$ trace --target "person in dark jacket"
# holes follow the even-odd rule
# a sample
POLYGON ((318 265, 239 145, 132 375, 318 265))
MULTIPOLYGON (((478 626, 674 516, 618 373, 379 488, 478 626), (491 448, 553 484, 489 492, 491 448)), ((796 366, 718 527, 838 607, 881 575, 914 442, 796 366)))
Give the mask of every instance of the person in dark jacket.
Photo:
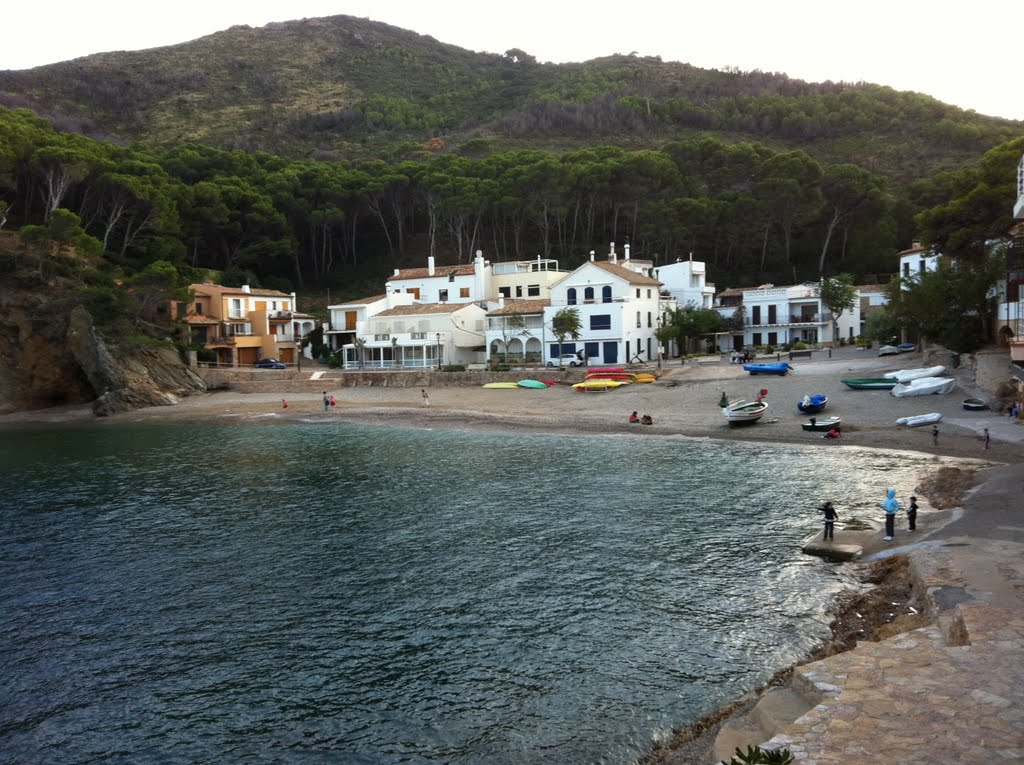
POLYGON ((826 501, 823 506, 819 508, 819 512, 823 513, 824 517, 824 533, 823 540, 834 540, 834 522, 838 519, 838 515, 831 501, 826 501))
POLYGON ((911 496, 909 499, 909 506, 907 510, 908 530, 911 532, 916 530, 916 518, 918 507, 916 496, 911 496))

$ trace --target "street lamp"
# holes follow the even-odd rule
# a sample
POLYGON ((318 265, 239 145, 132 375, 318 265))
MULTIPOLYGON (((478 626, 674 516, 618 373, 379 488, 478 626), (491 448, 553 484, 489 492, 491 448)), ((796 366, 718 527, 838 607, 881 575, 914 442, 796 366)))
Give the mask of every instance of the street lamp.
POLYGON ((437 346, 437 366, 439 371, 441 364, 441 334, 437 332, 436 336, 437 346))

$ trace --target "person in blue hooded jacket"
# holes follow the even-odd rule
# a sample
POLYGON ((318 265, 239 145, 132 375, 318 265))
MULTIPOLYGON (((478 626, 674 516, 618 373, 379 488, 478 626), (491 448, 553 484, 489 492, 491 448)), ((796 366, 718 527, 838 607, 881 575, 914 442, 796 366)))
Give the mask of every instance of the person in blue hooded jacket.
POLYGON ((895 515, 900 508, 900 504, 896 497, 896 490, 893 488, 887 488, 887 497, 882 504, 885 514, 885 532, 884 541, 891 541, 894 536, 895 515))

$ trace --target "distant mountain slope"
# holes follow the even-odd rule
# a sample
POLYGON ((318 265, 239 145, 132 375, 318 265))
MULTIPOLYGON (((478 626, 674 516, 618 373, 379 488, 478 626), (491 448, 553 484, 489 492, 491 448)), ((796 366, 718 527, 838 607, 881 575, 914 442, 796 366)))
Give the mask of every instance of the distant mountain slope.
POLYGON ((260 150, 289 155, 352 158, 408 156, 424 149, 485 153, 514 146, 559 151, 599 144, 649 148, 677 138, 704 134, 803 149, 823 162, 852 162, 905 181, 972 160, 992 146, 1024 133, 1024 123, 968 113, 925 96, 867 84, 810 84, 778 74, 723 72, 652 58, 613 56, 578 64, 540 64, 521 50, 502 55, 473 52, 386 24, 344 16, 271 24, 261 28, 237 27, 187 43, 142 51, 106 53, 24 71, 0 72, 0 105, 30 108, 65 128, 98 137, 168 146, 193 141, 224 148, 260 150))

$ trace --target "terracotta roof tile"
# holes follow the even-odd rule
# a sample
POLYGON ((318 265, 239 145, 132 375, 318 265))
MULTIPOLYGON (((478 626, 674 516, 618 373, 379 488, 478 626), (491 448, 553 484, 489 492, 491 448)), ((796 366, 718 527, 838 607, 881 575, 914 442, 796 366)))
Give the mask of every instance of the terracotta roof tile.
POLYGON ((449 314, 465 308, 476 303, 459 303, 425 304, 421 303, 407 306, 399 306, 385 310, 375 315, 374 318, 392 316, 428 315, 435 314, 449 314))
POLYGON ((400 270, 398 274, 392 274, 386 281, 415 279, 432 278, 447 278, 452 275, 472 275, 476 272, 473 264, 463 264, 461 265, 435 266, 433 275, 430 274, 428 268, 422 268, 404 269, 400 270))
POLYGON ((660 281, 651 277, 636 272, 617 263, 613 263, 605 261, 595 261, 590 264, 595 266, 632 284, 658 286, 662 285, 660 281))
POLYGON ((503 308, 494 309, 488 312, 487 316, 495 316, 512 314, 516 313, 523 314, 533 314, 542 313, 544 308, 550 305, 550 300, 535 299, 531 300, 527 299, 521 299, 517 300, 506 300, 503 308))

